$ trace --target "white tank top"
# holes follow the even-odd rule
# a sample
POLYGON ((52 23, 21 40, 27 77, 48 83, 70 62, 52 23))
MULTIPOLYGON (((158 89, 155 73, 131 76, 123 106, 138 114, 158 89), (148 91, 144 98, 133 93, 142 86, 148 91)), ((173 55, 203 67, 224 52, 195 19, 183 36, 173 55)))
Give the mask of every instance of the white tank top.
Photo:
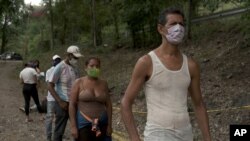
POLYGON ((168 69, 164 65, 152 50, 149 54, 152 60, 152 74, 148 81, 145 84, 145 92, 147 104, 147 120, 146 129, 150 129, 149 125, 150 126, 161 128, 174 129, 184 128, 185 127, 190 126, 190 122, 189 115, 187 111, 187 102, 188 88, 190 84, 191 80, 188 67, 188 63, 186 55, 183 54, 183 61, 181 69, 174 71, 168 69))

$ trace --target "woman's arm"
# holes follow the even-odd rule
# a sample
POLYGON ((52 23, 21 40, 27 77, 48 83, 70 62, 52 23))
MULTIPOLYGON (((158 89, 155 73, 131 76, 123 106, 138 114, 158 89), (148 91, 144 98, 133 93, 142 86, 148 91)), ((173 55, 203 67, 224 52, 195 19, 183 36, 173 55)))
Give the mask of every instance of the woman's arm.
POLYGON ((77 79, 74 83, 72 87, 70 95, 69 108, 69 116, 71 128, 71 132, 72 136, 76 139, 78 138, 78 132, 76 118, 77 107, 78 97, 80 87, 79 87, 81 83, 80 79, 77 79))
POLYGON ((110 98, 108 85, 106 81, 105 83, 106 87, 106 91, 107 97, 106 104, 107 110, 108 120, 107 135, 110 136, 111 136, 112 132, 112 103, 110 98))

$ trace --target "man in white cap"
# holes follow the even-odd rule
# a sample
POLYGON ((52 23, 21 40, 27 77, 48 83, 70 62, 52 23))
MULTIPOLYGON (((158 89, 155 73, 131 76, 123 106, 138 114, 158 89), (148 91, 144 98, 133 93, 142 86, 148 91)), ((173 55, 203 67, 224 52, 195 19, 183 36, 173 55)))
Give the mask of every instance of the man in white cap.
POLYGON ((62 139, 67 123, 69 116, 68 114, 69 96, 71 88, 76 78, 78 78, 75 68, 76 68, 78 60, 82 55, 80 52, 79 48, 76 46, 69 46, 67 50, 67 54, 66 58, 57 65, 51 75, 50 75, 48 87, 49 91, 54 98, 55 100, 55 113, 56 119, 55 123, 54 136, 53 140, 56 141, 62 141, 62 139))
MULTIPOLYGON (((55 112, 55 107, 54 109, 55 105, 54 107, 55 103, 55 100, 52 95, 51 95, 49 91, 48 90, 47 101, 47 111, 46 118, 45 122, 46 132, 47 141, 51 141, 52 139, 52 123, 55 112)), ((61 60, 60 56, 56 55, 55 54, 52 58, 52 65, 46 72, 46 80, 47 84, 49 82, 49 78, 55 67, 55 66, 61 62, 61 60)))

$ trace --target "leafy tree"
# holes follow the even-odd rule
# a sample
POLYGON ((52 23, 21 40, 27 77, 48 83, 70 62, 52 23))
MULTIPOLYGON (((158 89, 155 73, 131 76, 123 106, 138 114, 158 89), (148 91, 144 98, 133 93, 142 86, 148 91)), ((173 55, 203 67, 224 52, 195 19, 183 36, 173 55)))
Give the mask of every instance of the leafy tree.
MULTIPOLYGON (((68 0, 56 0, 53 9, 54 19, 54 23, 55 39, 59 39, 61 44, 70 43, 75 43, 81 40, 82 36, 86 37, 83 39, 88 39, 88 41, 93 40, 92 45, 96 44, 97 46, 102 44, 102 29, 106 26, 110 26, 116 18, 116 23, 118 28, 119 14, 113 14, 112 8, 114 1, 93 0, 76 0, 72 1, 68 0), (93 9, 92 2, 96 3, 93 9), (93 18, 93 10, 95 15, 95 18, 93 18), (95 33, 95 36, 92 34, 95 33)), ((120 0, 116 2, 119 3, 120 0)), ((117 32, 119 35, 118 29, 117 32)))
POLYGON ((54 47, 54 20, 53 16, 54 18, 53 13, 53 5, 52 7, 53 3, 54 5, 53 0, 43 0, 43 1, 46 5, 47 8, 46 8, 48 11, 49 15, 48 15, 50 23, 50 49, 53 49, 54 47))
POLYGON ((173 0, 168 1, 156 0, 126 0, 128 1, 124 1, 124 10, 123 21, 127 23, 128 25, 128 29, 130 30, 133 42, 133 47, 136 48, 144 46, 146 46, 154 44, 158 44, 160 40, 159 35, 156 28, 157 26, 157 19, 160 11, 164 8, 171 6, 175 6, 182 7, 184 2, 183 0, 177 0, 179 1, 173 0))
POLYGON ((121 0, 113 0, 111 4, 111 13, 113 22, 115 29, 115 40, 119 40, 120 39, 119 30, 119 17, 121 14, 122 4, 121 0))
POLYGON ((74 43, 80 39, 82 34, 85 33, 90 33, 91 31, 91 20, 90 5, 89 1, 83 0, 73 0, 75 1, 69 0, 56 0, 53 8, 54 22, 54 33, 55 39, 58 39, 62 45, 74 43))
POLYGON ((8 42, 9 38, 11 38, 11 35, 9 35, 13 32, 15 32, 15 29, 13 28, 15 25, 19 25, 22 19, 22 15, 24 14, 24 2, 21 0, 1 0, 0 3, 0 19, 1 23, 0 23, 2 43, 1 44, 1 53, 3 53, 8 42))

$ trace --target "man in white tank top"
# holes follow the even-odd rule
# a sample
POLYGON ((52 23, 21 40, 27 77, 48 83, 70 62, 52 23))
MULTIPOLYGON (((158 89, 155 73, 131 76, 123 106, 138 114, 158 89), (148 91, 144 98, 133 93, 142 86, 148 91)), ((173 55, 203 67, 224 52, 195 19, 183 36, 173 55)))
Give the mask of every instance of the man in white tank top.
POLYGON ((207 112, 201 96, 200 83, 200 72, 198 64, 191 58, 187 58, 186 55, 182 54, 178 47, 178 45, 182 42, 184 35, 184 16, 182 12, 177 9, 170 8, 163 11, 159 16, 157 30, 162 36, 162 42, 160 46, 152 51, 148 54, 141 57, 137 62, 134 69, 131 80, 127 88, 121 104, 122 106, 122 117, 130 137, 130 141, 139 141, 141 140, 138 133, 132 111, 132 105, 141 88, 144 86, 147 105, 147 120, 144 133, 144 141, 193 141, 192 129, 187 108, 187 97, 189 92, 193 102, 195 114, 203 136, 203 141, 211 141, 207 112))

